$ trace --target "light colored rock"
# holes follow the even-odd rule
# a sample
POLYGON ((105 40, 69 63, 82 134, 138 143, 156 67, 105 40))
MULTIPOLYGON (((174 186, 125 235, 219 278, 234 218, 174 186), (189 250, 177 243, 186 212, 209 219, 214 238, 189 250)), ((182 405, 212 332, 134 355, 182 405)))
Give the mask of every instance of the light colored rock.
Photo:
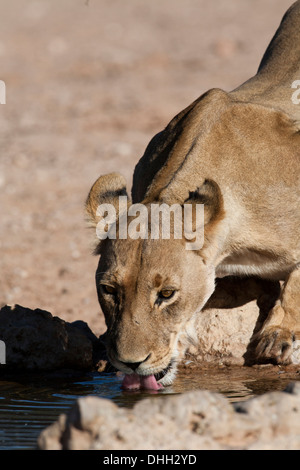
POLYGON ((108 400, 91 396, 79 399, 67 415, 61 415, 57 422, 45 429, 38 438, 38 447, 42 450, 64 449, 81 450, 95 449, 102 450, 161 450, 176 449, 181 450, 218 449, 300 449, 300 397, 298 384, 287 388, 288 392, 272 392, 232 406, 222 395, 206 391, 197 391, 176 395, 145 399, 135 405, 133 409, 119 408, 108 400))
POLYGON ((190 346, 185 354, 195 362, 210 362, 216 364, 237 365, 252 364, 254 359, 250 343, 254 333, 259 330, 269 311, 279 296, 279 283, 251 278, 241 278, 227 277, 217 281, 216 289, 213 295, 197 318, 195 325, 200 344, 190 346))

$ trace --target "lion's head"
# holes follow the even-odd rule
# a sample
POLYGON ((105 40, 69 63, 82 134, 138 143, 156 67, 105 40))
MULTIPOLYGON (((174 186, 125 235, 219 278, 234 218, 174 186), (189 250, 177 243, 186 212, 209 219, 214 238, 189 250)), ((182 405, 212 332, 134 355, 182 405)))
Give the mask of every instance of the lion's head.
MULTIPOLYGON (((99 301, 105 316, 107 327, 107 351, 109 360, 116 368, 125 373, 125 378, 123 384, 125 388, 147 388, 158 389, 171 383, 175 375, 179 346, 186 343, 188 338, 195 333, 193 323, 196 315, 202 308, 214 290, 215 275, 213 266, 208 263, 205 257, 205 250, 187 249, 187 241, 184 237, 175 239, 173 231, 168 239, 163 239, 161 235, 155 239, 151 239, 151 204, 145 201, 144 207, 149 216, 146 226, 146 235, 142 238, 121 235, 120 222, 114 225, 114 237, 101 239, 95 251, 100 257, 96 275, 96 283, 99 301)), ((86 207, 90 218, 97 227, 104 221, 104 212, 96 209, 101 205, 107 212, 112 206, 119 217, 119 196, 126 196, 125 181, 119 174, 111 174, 99 178, 93 186, 87 200, 86 207)), ((220 206, 219 194, 213 182, 208 181, 195 191, 188 193, 185 203, 192 204, 206 202, 203 222, 212 224, 217 212, 215 206, 220 206)), ((134 219, 130 213, 131 204, 129 200, 126 209, 126 229, 134 219)), ((208 230, 205 236, 210 236, 208 230)), ((162 197, 160 202, 167 199, 162 197)))

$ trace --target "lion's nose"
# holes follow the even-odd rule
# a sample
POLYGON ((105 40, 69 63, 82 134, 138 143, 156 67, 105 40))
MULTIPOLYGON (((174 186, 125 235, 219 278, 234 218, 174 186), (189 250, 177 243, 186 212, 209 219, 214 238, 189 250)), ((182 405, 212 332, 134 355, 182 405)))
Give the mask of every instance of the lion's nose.
POLYGON ((139 367, 139 365, 146 361, 150 356, 150 353, 145 359, 139 362, 129 362, 119 361, 121 362, 134 371, 139 367))

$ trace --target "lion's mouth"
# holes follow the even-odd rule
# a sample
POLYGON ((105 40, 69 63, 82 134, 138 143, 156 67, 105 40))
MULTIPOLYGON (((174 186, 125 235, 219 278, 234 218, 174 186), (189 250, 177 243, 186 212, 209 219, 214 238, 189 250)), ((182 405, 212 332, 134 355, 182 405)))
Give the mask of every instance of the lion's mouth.
POLYGON ((167 367, 160 372, 156 374, 154 374, 154 376, 157 382, 161 380, 171 369, 173 365, 174 360, 171 360, 167 367))
POLYGON ((167 367, 158 373, 149 375, 141 375, 133 373, 134 374, 125 374, 122 384, 122 388, 125 390, 137 390, 141 389, 154 390, 159 390, 163 388, 163 386, 160 382, 172 368, 173 362, 172 360, 167 367))

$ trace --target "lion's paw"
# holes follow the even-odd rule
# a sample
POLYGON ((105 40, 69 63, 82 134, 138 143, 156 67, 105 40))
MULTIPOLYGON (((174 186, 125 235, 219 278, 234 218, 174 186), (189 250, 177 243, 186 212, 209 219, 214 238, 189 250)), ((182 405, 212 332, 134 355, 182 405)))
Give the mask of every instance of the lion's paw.
POLYGON ((278 326, 274 327, 269 327, 267 328, 257 335, 255 343, 256 343, 255 354, 256 352, 256 357, 259 362, 274 362, 277 364, 289 364, 291 361, 291 356, 293 348, 294 335, 290 330, 278 326))

